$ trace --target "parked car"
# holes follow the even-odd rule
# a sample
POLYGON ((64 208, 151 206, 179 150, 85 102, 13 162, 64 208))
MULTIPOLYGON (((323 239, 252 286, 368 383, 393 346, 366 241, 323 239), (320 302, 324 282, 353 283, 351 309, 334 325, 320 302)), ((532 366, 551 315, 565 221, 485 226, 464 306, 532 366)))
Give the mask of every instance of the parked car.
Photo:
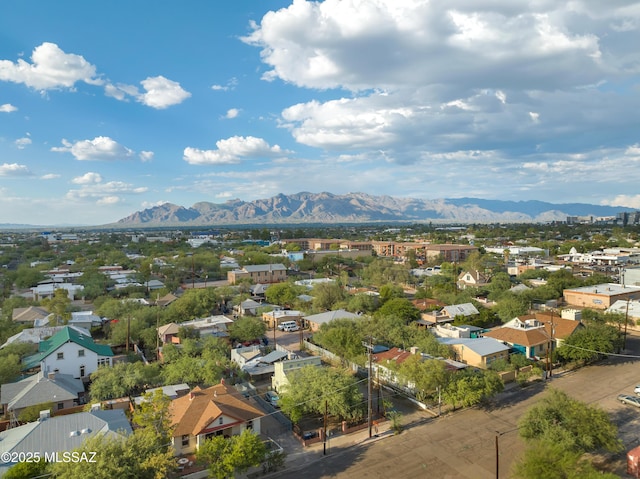
POLYGON ((638 385, 636 385, 634 390, 635 394, 640 395, 640 384, 638 385))
POLYGON ((297 324, 293 324, 295 325, 290 325, 284 328, 284 331, 287 332, 293 332, 301 330, 297 324))
POLYGON ((267 402, 274 407, 278 408, 279 407, 278 402, 280 398, 279 397, 277 393, 273 391, 267 391, 264 397, 267 402))
POLYGON ((625 404, 634 405, 632 406, 640 407, 640 397, 622 394, 621 394, 616 398, 620 401, 625 404))
POLYGON ((318 436, 318 433, 315 431, 307 431, 309 432, 305 432, 302 437, 303 437, 304 440, 309 440, 314 438, 318 436))
POLYGON ((297 326, 297 323, 294 321, 284 321, 278 325, 278 329, 279 329, 282 331, 287 331, 287 328, 289 328, 293 326, 297 326))

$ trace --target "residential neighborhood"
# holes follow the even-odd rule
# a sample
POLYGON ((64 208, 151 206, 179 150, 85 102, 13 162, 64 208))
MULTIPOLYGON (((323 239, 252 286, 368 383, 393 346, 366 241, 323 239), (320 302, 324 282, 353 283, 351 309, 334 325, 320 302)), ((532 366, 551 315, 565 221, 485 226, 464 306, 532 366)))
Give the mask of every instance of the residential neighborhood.
MULTIPOLYGON (((47 431, 69 431, 73 440, 49 438, 37 447, 41 454, 79 451, 115 440, 113 448, 148 440, 148 457, 166 477, 215 477, 222 466, 215 452, 251 448, 251 460, 223 465, 238 474, 288 470, 295 460, 337 441, 377 437, 375 430, 402 432, 402 415, 438 419, 468 408, 484 406, 506 392, 546 383, 561 371, 576 370, 625 351, 627 337, 640 330, 640 243, 634 230, 581 227, 578 241, 575 227, 563 225, 483 227, 450 230, 421 226, 387 231, 370 227, 325 229, 324 234, 343 234, 345 239, 319 237, 320 230, 296 239, 289 230, 262 231, 263 243, 245 242, 255 230, 210 231, 205 242, 185 231, 167 231, 165 236, 147 237, 144 232, 78 232, 70 236, 20 232, 0 232, 0 278, 3 294, 0 321, 0 452, 23 452, 47 431), (587 247, 621 251, 620 262, 585 261, 575 251, 587 247)), ((42 463, 38 473, 68 474, 62 465, 42 463)), ((0 465, 0 477, 19 465, 17 460, 0 465)))

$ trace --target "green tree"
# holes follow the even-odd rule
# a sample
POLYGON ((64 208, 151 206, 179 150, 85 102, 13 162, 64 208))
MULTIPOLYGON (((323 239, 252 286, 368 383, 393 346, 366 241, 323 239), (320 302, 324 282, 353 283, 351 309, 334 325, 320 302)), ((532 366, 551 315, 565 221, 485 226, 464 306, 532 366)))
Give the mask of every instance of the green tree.
POLYGON ((379 297, 381 304, 383 304, 392 299, 400 298, 404 298, 404 291, 402 287, 398 285, 390 284, 392 283, 388 283, 384 285, 379 289, 379 297))
POLYGON ((599 407, 590 405, 572 398, 562 391, 555 389, 550 389, 548 394, 540 401, 526 412, 519 422, 519 433, 526 441, 539 440, 544 440, 554 444, 562 444, 565 449, 580 452, 588 452, 602 449, 612 452, 619 452, 622 448, 622 444, 618 437, 617 427, 610 420, 606 412, 599 407))
POLYGON ((21 372, 22 368, 20 357, 16 354, 8 354, 4 355, 0 355, 0 384, 5 384, 13 381, 17 379, 21 372))
POLYGON ((266 290, 265 293, 266 300, 271 304, 278 305, 293 305, 297 300, 298 296, 305 293, 307 289, 303 286, 300 286, 287 282, 271 284, 266 290))
POLYGON ((399 374, 404 382, 414 384, 415 395, 418 400, 424 401, 435 392, 438 387, 444 387, 449 381, 450 374, 446 369, 443 361, 433 359, 423 360, 420 354, 414 354, 405 360, 398 369, 399 374))
POLYGON ((307 366, 291 373, 290 381, 281 394, 280 405, 282 411, 290 417, 293 422, 297 422, 306 414, 320 414, 325 412, 325 404, 329 414, 343 420, 349 420, 364 417, 364 406, 363 397, 358 388, 358 381, 349 372, 337 369, 325 367, 307 366))
POLYGON ((313 301, 313 305, 316 310, 331 310, 339 303, 346 299, 346 295, 343 289, 338 284, 332 283, 322 283, 315 285, 311 293, 314 298, 313 301))
POLYGON ((208 466, 209 477, 220 479, 232 477, 237 473, 244 473, 251 467, 259 466, 265 460, 267 453, 266 447, 260 438, 250 430, 246 429, 240 434, 227 439, 221 436, 217 436, 206 440, 197 451, 197 459, 208 466))
POLYGON ((53 412, 53 401, 34 405, 25 408, 19 413, 18 420, 23 423, 33 422, 39 420, 40 411, 48 410, 53 412))
POLYGON ((228 331, 232 341, 236 340, 241 342, 250 341, 261 338, 265 335, 266 329, 266 323, 260 318, 250 317, 246 316, 238 319, 228 326, 228 331))
POLYGON ((469 407, 479 403, 502 391, 505 386, 496 372, 490 370, 482 371, 464 370, 453 375, 444 390, 442 395, 445 402, 451 405, 454 409, 458 406, 469 407))
POLYGON ((579 329, 566 339, 557 351, 558 356, 566 360, 587 363, 597 360, 608 354, 616 351, 621 345, 621 337, 619 331, 614 327, 606 324, 590 323, 583 328, 579 329))
POLYGON ((587 460, 582 457, 582 453, 567 449, 561 444, 555 444, 548 441, 538 440, 531 443, 527 448, 522 459, 514 464, 514 477, 525 479, 617 479, 617 475, 599 471, 587 460))
POLYGON ((42 477, 46 477, 46 473, 48 465, 42 456, 39 460, 31 462, 20 462, 11 467, 2 477, 5 479, 32 479, 42 477))
POLYGON ((343 318, 337 318, 321 326, 319 331, 314 333, 313 338, 315 343, 345 359, 354 360, 359 357, 362 357, 365 352, 362 342, 364 338, 357 322, 351 319, 343 318))
POLYGON ((95 451, 94 462, 66 462, 62 461, 50 464, 50 470, 53 478, 68 479, 84 479, 88 477, 95 479, 129 478, 144 479, 163 479, 176 469, 175 458, 169 444, 163 442, 161 437, 151 428, 139 428, 125 438, 108 435, 95 435, 88 438, 81 447, 75 450, 80 454, 85 453, 90 458, 95 451))
POLYGON ((28 264, 23 264, 18 267, 16 274, 15 283, 16 287, 21 289, 33 287, 37 285, 41 281, 45 279, 45 278, 42 272, 35 268, 30 267, 28 264))
POLYGON ((379 317, 387 317, 391 316, 402 320, 404 324, 408 324, 419 319, 420 319, 420 312, 408 299, 396 297, 388 300, 376 311, 375 315, 379 317))
POLYGON ((172 429, 172 422, 169 408, 172 400, 159 389, 152 393, 145 393, 143 396, 143 401, 135 407, 132 416, 132 422, 139 427, 150 428, 158 434, 162 443, 170 442, 172 429))
POLYGON ((71 301, 66 290, 64 289, 55 289, 52 298, 48 298, 42 302, 49 312, 53 314, 56 320, 56 324, 66 324, 71 317, 71 314, 69 308, 71 301))

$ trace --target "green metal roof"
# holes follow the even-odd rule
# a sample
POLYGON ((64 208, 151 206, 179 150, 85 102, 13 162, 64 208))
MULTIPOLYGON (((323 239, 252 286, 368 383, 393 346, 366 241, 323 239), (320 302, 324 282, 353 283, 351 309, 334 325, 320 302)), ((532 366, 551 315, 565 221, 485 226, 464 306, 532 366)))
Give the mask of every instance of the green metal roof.
POLYGON ((96 344, 91 337, 83 335, 73 328, 65 327, 49 339, 41 341, 38 346, 39 352, 36 354, 28 357, 23 360, 23 369, 29 369, 35 367, 45 358, 51 354, 64 344, 69 342, 73 342, 84 348, 94 352, 101 356, 114 356, 110 346, 106 345, 96 344))

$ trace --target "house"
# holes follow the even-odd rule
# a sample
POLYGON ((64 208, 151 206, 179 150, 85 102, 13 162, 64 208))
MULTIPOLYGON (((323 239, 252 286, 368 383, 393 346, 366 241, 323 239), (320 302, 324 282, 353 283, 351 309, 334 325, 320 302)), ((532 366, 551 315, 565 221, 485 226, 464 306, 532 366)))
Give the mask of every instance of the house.
POLYGON ((299 321, 302 317, 304 313, 300 311, 296 310, 283 310, 279 309, 263 313, 262 316, 263 321, 266 323, 268 329, 272 329, 276 328, 281 323, 285 321, 299 321))
POLYGON ((336 319, 352 319, 354 320, 361 317, 357 314, 349 312, 343 309, 338 309, 340 310, 329 311, 321 313, 302 317, 306 324, 312 332, 318 331, 322 325, 330 322, 336 319))
POLYGON ((307 366, 314 366, 319 367, 323 364, 320 356, 308 356, 310 357, 296 358, 274 363, 274 372, 271 379, 272 387, 275 391, 279 392, 289 384, 288 376, 291 372, 307 366))
MULTIPOLYGON (((184 383, 180 383, 182 384, 177 384, 153 388, 147 389, 145 390, 145 394, 149 394, 153 395, 157 390, 162 391, 162 394, 173 400, 179 397, 186 395, 190 390, 189 384, 184 383)), ((144 395, 140 396, 134 397, 134 404, 139 405, 146 400, 144 395)))
POLYGON ((440 309, 447 304, 435 299, 427 298, 422 298, 420 299, 415 299, 410 302, 416 307, 416 308, 422 312, 436 309, 440 309))
POLYGON ((208 317, 184 322, 179 324, 179 327, 189 328, 195 331, 197 331, 200 337, 210 336, 223 337, 228 337, 227 325, 233 323, 232 319, 223 315, 213 315, 208 317))
POLYGON ((260 284, 251 285, 249 289, 253 297, 265 298, 266 291, 270 285, 269 284, 265 284, 259 283, 260 284))
MULTIPOLYGON (((18 333, 8 338, 4 344, 0 346, 0 350, 9 344, 16 343, 31 343, 36 344, 52 336, 64 328, 66 326, 46 326, 44 327, 30 328, 24 329, 18 333)), ((69 326, 75 329, 81 334, 91 336, 91 334, 88 330, 74 326, 69 326)))
POLYGON ((508 359, 510 348, 500 341, 489 337, 485 338, 439 338, 438 341, 451 347, 455 353, 455 359, 471 366, 483 369, 487 369, 493 362, 499 359, 508 359))
POLYGON ((173 427, 172 443, 176 456, 195 452, 207 439, 217 436, 229 437, 240 434, 246 429, 250 429, 260 435, 260 418, 265 414, 247 400, 236 389, 222 382, 214 386, 204 389, 196 387, 188 394, 172 401, 170 405, 171 423, 173 427))
POLYGON ((39 353, 28 357, 23 360, 23 371, 39 367, 42 372, 46 374, 50 372, 68 374, 75 378, 82 378, 90 376, 100 365, 112 366, 113 351, 108 345, 96 344, 91 337, 82 334, 72 327, 67 326, 48 339, 40 342, 38 347, 39 353))
MULTIPOLYGON (((122 438, 132 432, 131 427, 123 410, 91 410, 93 411, 51 417, 48 411, 41 413, 40 420, 0 432, 0 453, 9 453, 9 457, 33 457, 36 453, 41 457, 53 457, 55 452, 60 453, 79 449, 87 438, 97 435, 104 435, 110 437, 122 438)), ((0 478, 15 463, 0 461, 0 478)))
POLYGON ((254 381, 271 378, 274 373, 276 364, 288 358, 291 353, 279 350, 274 350, 264 356, 257 356, 250 360, 245 362, 241 369, 248 373, 251 379, 254 381))
POLYGON ((18 418, 23 410, 28 407, 52 403, 55 411, 67 409, 84 403, 84 386, 82 381, 66 374, 52 373, 46 374, 41 372, 14 383, 3 384, 0 388, 0 404, 3 408, 6 417, 18 418))
POLYGON ((257 309, 266 305, 262 304, 250 299, 242 301, 239 305, 233 307, 239 316, 251 315, 254 316, 257 314, 257 309))
POLYGON ((489 276, 476 270, 472 270, 468 271, 463 271, 458 277, 457 284, 459 289, 463 290, 467 288, 479 288, 485 286, 489 284, 489 276))
POLYGON ((252 345, 252 346, 233 348, 232 347, 230 357, 232 362, 234 362, 240 366, 242 369, 248 362, 260 357, 263 355, 262 350, 259 345, 252 345))
POLYGON ((531 320, 521 321, 517 318, 500 327, 496 328, 483 334, 484 337, 498 340, 509 346, 516 352, 523 354, 526 358, 533 359, 545 357, 548 351, 551 347, 551 336, 540 323, 531 320))
POLYGON ((33 306, 23 308, 14 308, 12 312, 12 320, 15 322, 28 324, 33 325, 37 321, 41 321, 50 318, 51 313, 44 308, 33 306))
POLYGON ((463 303, 454 305, 444 306, 440 311, 422 312, 421 315, 421 319, 416 322, 418 326, 427 327, 427 328, 432 327, 438 324, 449 323, 454 321, 456 317, 471 317, 479 314, 479 312, 475 306, 471 303, 463 303))
POLYGON ((67 324, 69 325, 76 326, 82 328, 86 330, 91 330, 91 328, 101 326, 103 322, 102 318, 94 314, 93 311, 80 311, 78 312, 71 312, 71 318, 67 324))
POLYGON ((446 306, 441 310, 440 314, 445 317, 454 320, 458 316, 462 316, 467 317, 474 316, 479 314, 479 312, 475 306, 471 303, 464 303, 460 304, 446 306))
POLYGON ((285 281, 287 276, 287 268, 282 264, 276 264, 252 265, 247 265, 239 269, 235 269, 227 273, 227 279, 230 285, 234 285, 242 279, 248 279, 255 283, 276 283, 285 281))
POLYGON ((412 347, 409 351, 394 347, 385 351, 373 352, 372 359, 374 373, 377 378, 388 384, 405 389, 414 395, 418 393, 415 383, 402 378, 398 374, 398 367, 408 359, 415 356, 419 357, 420 361, 431 360, 443 361, 445 368, 450 371, 455 371, 466 368, 466 364, 456 361, 448 359, 438 359, 426 354, 420 353, 416 347, 412 347))
POLYGON ((84 286, 75 284, 65 283, 49 283, 45 284, 39 284, 35 287, 31 289, 33 301, 40 301, 47 298, 53 298, 55 291, 61 289, 65 290, 70 300, 73 300, 82 296, 84 290, 84 286))
POLYGON ((175 344, 179 344, 180 340, 178 336, 179 328, 180 328, 178 324, 171 322, 158 328, 158 334, 160 341, 164 344, 170 343, 175 344))
MULTIPOLYGON (((555 314, 541 313, 535 313, 537 314, 520 316, 517 319, 526 323, 527 321, 536 323, 542 326, 549 337, 553 339, 553 347, 556 348, 562 345, 563 342, 576 331, 584 328, 584 325, 579 321, 559 317, 555 314)), ((510 322, 502 326, 506 326, 512 322, 510 322)))
POLYGON ((168 293, 162 297, 158 297, 154 303, 153 304, 157 306, 164 307, 168 306, 169 305, 178 299, 178 297, 171 293, 168 293))

